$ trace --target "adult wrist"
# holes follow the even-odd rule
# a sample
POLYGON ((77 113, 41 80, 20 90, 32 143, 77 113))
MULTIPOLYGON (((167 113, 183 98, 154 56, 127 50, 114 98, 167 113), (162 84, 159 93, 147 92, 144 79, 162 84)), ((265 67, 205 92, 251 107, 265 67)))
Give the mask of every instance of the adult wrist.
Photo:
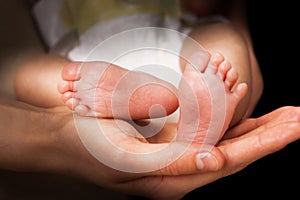
POLYGON ((16 171, 49 171, 53 170, 52 168, 56 166, 56 154, 57 154, 55 141, 57 140, 57 132, 60 126, 59 121, 62 123, 62 119, 67 114, 61 114, 64 112, 53 112, 49 110, 33 107, 29 105, 18 102, 8 103, 1 100, 0 105, 0 149, 1 147, 0 156, 0 169, 16 171))

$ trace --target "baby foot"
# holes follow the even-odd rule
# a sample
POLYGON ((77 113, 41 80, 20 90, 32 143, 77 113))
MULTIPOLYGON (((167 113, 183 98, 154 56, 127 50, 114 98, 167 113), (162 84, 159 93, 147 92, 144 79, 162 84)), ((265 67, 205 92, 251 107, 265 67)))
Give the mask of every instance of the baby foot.
POLYGON ((106 118, 111 118, 142 119, 152 117, 162 117, 172 113, 178 108, 178 102, 176 94, 176 88, 172 85, 153 76, 142 72, 130 71, 115 65, 103 62, 87 62, 85 63, 73 63, 65 66, 62 72, 62 77, 64 81, 58 85, 58 91, 62 94, 62 98, 66 105, 76 113, 82 116, 90 116, 106 118))
POLYGON ((246 94, 247 90, 247 85, 244 83, 239 84, 234 88, 235 85, 238 79, 238 74, 228 61, 226 61, 220 53, 214 55, 210 58, 209 54, 205 52, 192 56, 191 63, 187 64, 183 74, 183 77, 179 86, 179 95, 180 115, 177 139, 183 141, 194 141, 194 142, 210 144, 214 145, 224 134, 229 125, 238 104, 246 94))

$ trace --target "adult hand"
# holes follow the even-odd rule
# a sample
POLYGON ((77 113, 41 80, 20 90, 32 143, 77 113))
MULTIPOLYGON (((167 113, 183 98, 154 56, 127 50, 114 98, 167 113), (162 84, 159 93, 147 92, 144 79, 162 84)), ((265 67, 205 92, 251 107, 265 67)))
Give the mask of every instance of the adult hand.
POLYGON ((142 195, 153 197, 160 199, 178 199, 195 189, 219 179, 235 173, 245 168, 250 164, 263 157, 280 150, 290 143, 300 139, 300 107, 282 107, 256 119, 247 119, 227 132, 224 137, 216 147, 221 151, 224 161, 224 165, 220 170, 190 175, 156 177, 136 180, 133 187, 137 188, 140 185, 144 185, 144 187, 149 189, 142 195))
MULTIPOLYGON (((100 119, 84 117, 75 120, 71 112, 64 107, 58 107, 51 109, 43 109, 19 102, 5 101, 1 101, 0 106, 0 169, 27 172, 45 172, 56 173, 79 178, 95 183, 102 187, 123 192, 129 194, 139 194, 147 196, 150 191, 159 186, 162 177, 167 176, 197 173, 201 172, 218 170, 223 164, 222 156, 217 149, 209 146, 205 147, 210 151, 200 155, 206 148, 199 144, 186 144, 177 142, 153 143, 141 138, 138 132, 128 122, 111 119, 100 119), (102 151, 100 152, 107 161, 115 161, 122 166, 120 169, 125 166, 129 169, 155 169, 153 170, 147 170, 136 173, 134 171, 128 172, 116 169, 104 164, 90 154, 82 140, 83 135, 93 135, 95 131, 104 137, 104 141, 98 141, 99 147, 102 151), (168 146, 168 151, 161 151, 159 156, 154 157, 150 153, 158 151, 168 146), (101 124, 102 133, 95 129, 95 120, 101 124), (137 161, 130 159, 133 154, 142 154, 143 152, 145 156, 139 156, 137 161), (149 184, 136 186, 138 182, 145 182, 149 179, 149 184), (181 155, 178 159, 171 163, 172 159, 176 155, 181 155), (118 148, 109 148, 113 142, 118 148), (82 131, 81 135, 77 133, 82 131)), ((170 137, 164 137, 165 129, 159 136, 151 138, 152 142, 155 140, 159 141, 164 140, 168 141, 170 137)), ((176 133, 176 126, 169 125, 168 132, 176 133)), ((98 145, 94 149, 99 150, 98 145)))
MULTIPOLYGON (((59 153, 56 157, 60 164, 56 166, 61 172, 80 177, 93 182, 100 186, 128 194, 145 196, 155 199, 178 199, 182 197, 192 190, 239 171, 255 161, 267 155, 277 151, 283 148, 288 144, 300 138, 300 107, 283 107, 261 117, 256 119, 247 119, 227 132, 226 137, 221 140, 217 147, 209 147, 212 160, 207 159, 203 159, 205 166, 201 171, 197 166, 197 156, 203 146, 196 144, 191 144, 188 149, 181 143, 174 142, 170 144, 169 138, 164 136, 168 133, 172 134, 176 132, 175 124, 168 124, 156 138, 151 138, 150 141, 142 140, 131 136, 139 134, 126 122, 116 123, 116 120, 105 120, 100 122, 104 132, 105 137, 112 143, 118 146, 123 151, 119 151, 115 148, 105 152, 107 158, 118 160, 120 164, 134 168, 138 165, 153 166, 157 166, 158 170, 150 172, 134 173, 115 170, 103 164, 93 157, 82 144, 78 136, 72 119, 61 129, 57 139, 56 148, 59 153), (165 145, 171 145, 170 151, 161 154, 157 157, 146 156, 150 152, 161 149, 165 145), (166 163, 179 151, 184 151, 183 156, 169 165, 166 163), (137 160, 127 159, 131 157, 132 153, 145 153, 145 156, 137 160), (122 130, 127 130, 126 134, 120 130, 120 125, 122 130)), ((81 131, 86 130, 86 134, 92 134, 93 129, 89 128, 94 126, 90 118, 80 118, 78 123, 86 124, 87 130, 82 127, 77 130, 81 131)))
POLYGON ((197 188, 241 170, 254 161, 279 150, 300 137, 300 107, 284 107, 256 119, 247 119, 229 131, 216 147, 205 147, 198 144, 192 144, 187 147, 184 143, 170 142, 172 134, 176 133, 176 126, 169 123, 161 133, 147 141, 135 136, 140 136, 133 127, 124 121, 108 120, 100 120, 102 130, 107 130, 102 133, 109 142, 105 144, 115 144, 121 151, 116 148, 105 150, 105 157, 112 160, 116 160, 125 166, 134 168, 140 165, 149 166, 154 166, 157 170, 135 173, 118 170, 104 164, 91 155, 80 139, 78 131, 87 131, 83 134, 93 134, 94 118, 78 118, 75 125, 73 116, 66 108, 42 109, 16 102, 18 103, 1 103, 0 109, 1 127, 0 135, 1 139, 0 165, 1 169, 20 171, 41 171, 61 174, 79 178, 92 182, 102 187, 133 195, 138 195, 160 199, 172 199, 181 198, 189 192, 197 188), (210 153, 202 159, 204 168, 200 169, 197 155, 204 149, 209 149, 210 153), (166 151, 153 158, 149 152, 158 151, 166 146, 170 146, 169 151, 166 151), (133 153, 147 153, 145 157, 141 156, 139 160, 129 160, 133 153), (170 164, 170 158, 178 152, 184 152, 182 156, 170 164), (171 133, 167 138, 166 133, 171 133), (123 130, 127 130, 125 135, 123 130))

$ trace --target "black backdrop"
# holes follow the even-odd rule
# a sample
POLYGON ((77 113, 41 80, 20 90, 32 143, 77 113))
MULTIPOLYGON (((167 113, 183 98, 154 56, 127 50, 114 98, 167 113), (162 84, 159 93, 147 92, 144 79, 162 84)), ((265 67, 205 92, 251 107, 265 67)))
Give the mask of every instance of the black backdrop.
MULTIPOLYGON (((264 76, 265 84, 265 89, 261 100, 255 111, 253 116, 256 117, 271 111, 282 106, 289 105, 300 105, 299 85, 300 81, 299 74, 299 35, 296 31, 299 26, 299 10, 297 10, 296 1, 287 0, 283 1, 252 0, 248 0, 248 8, 250 28, 254 44, 254 48, 264 76)), ((300 165, 299 161, 300 145, 300 140, 290 144, 280 151, 265 157, 248 166, 247 168, 235 174, 218 180, 193 191, 183 198, 185 200, 211 198, 233 199, 266 198, 270 199, 285 196, 285 199, 299 199, 300 190, 298 181, 300 178, 300 165)), ((40 200, 41 195, 44 196, 43 200, 62 199, 86 199, 91 200, 106 199, 120 199, 118 198, 108 198, 99 188, 94 185, 82 183, 52 175, 48 175, 27 173, 19 173, 0 171, 0 200, 17 200, 21 199, 40 200)), ((132 197, 132 199, 144 199, 142 198, 132 197)))

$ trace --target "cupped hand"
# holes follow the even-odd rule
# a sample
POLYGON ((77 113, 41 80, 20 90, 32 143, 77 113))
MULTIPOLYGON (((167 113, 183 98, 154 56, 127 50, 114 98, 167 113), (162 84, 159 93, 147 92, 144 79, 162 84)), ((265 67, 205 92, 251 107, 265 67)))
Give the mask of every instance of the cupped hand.
POLYGON ((215 171, 221 168, 223 164, 223 158, 218 149, 212 146, 194 143, 194 144, 173 141, 172 139, 176 132, 177 128, 176 124, 170 124, 157 135, 147 139, 143 138, 132 125, 122 120, 110 119, 100 119, 89 117, 67 116, 68 122, 61 120, 64 124, 56 127, 60 127, 54 143, 52 143, 54 151, 58 153, 55 157, 55 163, 50 171, 63 174, 82 178, 88 181, 92 181, 102 187, 123 192, 128 194, 145 195, 150 191, 159 186, 160 182, 164 176, 170 176, 185 175, 210 171, 215 171), (137 181, 146 181, 147 179, 151 180, 149 183, 136 186, 137 181))
POLYGON ((300 138, 300 107, 283 107, 256 119, 247 119, 227 132, 226 136, 219 143, 216 147, 197 144, 187 144, 172 141, 173 136, 176 132, 176 124, 167 124, 163 130, 156 136, 145 140, 130 124, 124 121, 86 118, 78 118, 74 121, 70 120, 62 127, 55 146, 59 155, 56 159, 57 163, 56 168, 61 173, 82 178, 105 188, 132 195, 138 195, 158 199, 180 199, 192 190, 239 171, 260 158, 284 148, 288 144, 300 138), (101 131, 99 138, 94 138, 94 133, 99 130, 99 126, 101 131))

